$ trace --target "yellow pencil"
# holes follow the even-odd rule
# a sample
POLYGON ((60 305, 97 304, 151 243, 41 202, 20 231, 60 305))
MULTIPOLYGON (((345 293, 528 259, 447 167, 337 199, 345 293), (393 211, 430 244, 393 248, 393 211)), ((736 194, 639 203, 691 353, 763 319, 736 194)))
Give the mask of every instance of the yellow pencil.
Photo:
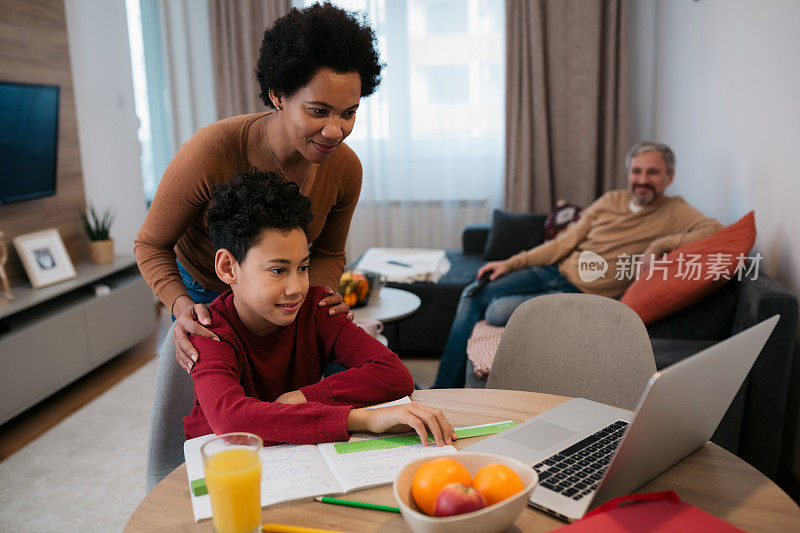
POLYGON ((307 527, 287 525, 270 523, 262 524, 262 531, 272 533, 343 533, 345 532, 307 527))

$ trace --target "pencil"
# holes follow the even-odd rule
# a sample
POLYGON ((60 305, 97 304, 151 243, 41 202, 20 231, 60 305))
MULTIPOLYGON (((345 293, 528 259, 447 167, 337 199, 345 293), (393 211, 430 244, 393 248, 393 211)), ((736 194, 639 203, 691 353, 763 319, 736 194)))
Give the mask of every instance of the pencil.
POLYGON ((396 513, 400 514, 400 509, 396 507, 360 502, 328 497, 315 497, 315 500, 319 502, 338 505, 368 509, 396 513))
POLYGON ((343 533, 345 532, 298 526, 297 526, 268 523, 262 525, 262 531, 272 533, 343 533))

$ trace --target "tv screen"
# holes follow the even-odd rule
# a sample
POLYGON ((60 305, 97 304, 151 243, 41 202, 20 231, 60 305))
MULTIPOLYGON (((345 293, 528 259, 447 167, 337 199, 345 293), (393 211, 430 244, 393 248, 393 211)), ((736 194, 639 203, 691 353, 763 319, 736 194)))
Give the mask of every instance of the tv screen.
POLYGON ((59 95, 59 86, 53 86, 0 82, 0 205, 13 202, 55 194, 58 127, 59 95))

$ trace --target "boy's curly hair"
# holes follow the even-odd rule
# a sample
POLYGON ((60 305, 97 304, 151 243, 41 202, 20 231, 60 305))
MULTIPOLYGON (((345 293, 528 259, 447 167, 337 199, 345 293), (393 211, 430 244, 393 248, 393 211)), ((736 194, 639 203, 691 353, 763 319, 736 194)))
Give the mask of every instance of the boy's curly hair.
POLYGON ((365 21, 359 19, 352 13, 325 2, 299 10, 295 8, 265 31, 256 68, 256 76, 260 86, 260 97, 266 106, 274 107, 269 97, 269 89, 285 96, 290 96, 309 82, 319 69, 328 68, 338 73, 359 72, 361 79, 361 96, 368 96, 374 93, 381 81, 380 73, 384 65, 380 63, 375 33, 365 21))
POLYGON ((307 234, 312 217, 310 200, 301 194, 299 187, 294 183, 285 181, 272 172, 264 173, 253 167, 248 173, 235 173, 231 179, 218 185, 214 190, 206 219, 209 233, 215 250, 228 249, 239 264, 243 261, 251 247, 259 242, 260 234, 266 229, 288 230, 300 229, 307 234))

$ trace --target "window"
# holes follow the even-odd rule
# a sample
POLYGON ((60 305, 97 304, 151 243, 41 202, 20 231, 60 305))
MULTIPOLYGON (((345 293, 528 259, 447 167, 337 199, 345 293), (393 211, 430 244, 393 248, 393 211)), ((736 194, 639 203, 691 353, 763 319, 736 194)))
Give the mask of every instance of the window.
POLYGON ((151 203, 160 180, 173 154, 170 130, 170 117, 165 87, 159 7, 157 0, 126 0, 128 27, 136 113, 140 122, 138 134, 142 152, 141 161, 146 203, 151 203))
MULTIPOLYGON (((504 3, 497 0, 336 0, 335 4, 349 10, 362 12, 377 34, 382 61, 387 64, 381 85, 375 95, 362 101, 355 127, 347 142, 357 153, 364 167, 363 201, 417 201, 486 200, 498 206, 502 198, 504 149, 504 3)), ((302 0, 300 7, 314 4, 312 0, 302 0)))

